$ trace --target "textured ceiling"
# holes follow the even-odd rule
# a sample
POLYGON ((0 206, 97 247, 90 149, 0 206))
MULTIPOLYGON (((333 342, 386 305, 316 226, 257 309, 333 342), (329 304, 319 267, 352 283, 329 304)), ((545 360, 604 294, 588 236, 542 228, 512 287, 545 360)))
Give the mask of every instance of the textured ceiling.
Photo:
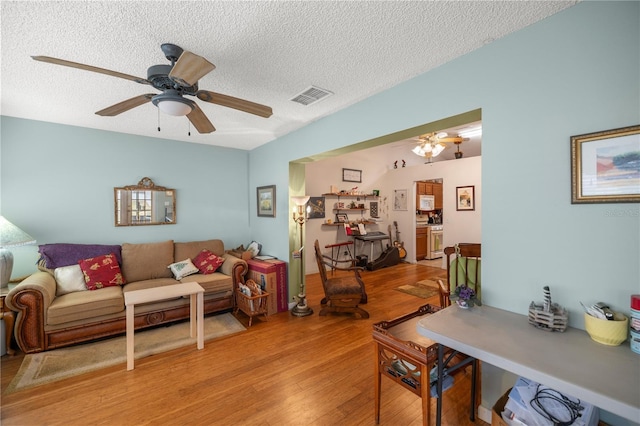
POLYGON ((1 1, 1 115, 141 135, 249 150, 429 70, 573 5, 577 1, 294 1, 159 1, 23 2, 1 1), (200 88, 242 98, 273 107, 273 115, 267 119, 196 100, 218 131, 208 134, 198 134, 184 117, 160 115, 150 102, 114 117, 97 116, 95 112, 126 99, 149 92, 150 86, 109 76, 31 60, 32 55, 50 56, 146 78, 146 70, 150 65, 169 64, 159 46, 167 41, 208 59, 218 67, 199 81, 200 88), (289 100, 312 85, 331 91, 335 94, 308 107, 289 100))

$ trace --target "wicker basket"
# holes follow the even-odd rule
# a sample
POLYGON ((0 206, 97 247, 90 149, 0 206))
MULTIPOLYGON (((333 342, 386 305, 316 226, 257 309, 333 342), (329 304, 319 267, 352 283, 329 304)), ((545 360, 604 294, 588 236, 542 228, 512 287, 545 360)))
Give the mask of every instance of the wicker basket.
POLYGON ((250 297, 244 293, 238 288, 236 291, 236 307, 234 311, 235 315, 240 310, 249 316, 249 327, 251 326, 253 317, 260 315, 264 315, 267 320, 268 302, 269 293, 261 289, 254 280, 247 280, 246 284, 251 290, 252 295, 250 297))

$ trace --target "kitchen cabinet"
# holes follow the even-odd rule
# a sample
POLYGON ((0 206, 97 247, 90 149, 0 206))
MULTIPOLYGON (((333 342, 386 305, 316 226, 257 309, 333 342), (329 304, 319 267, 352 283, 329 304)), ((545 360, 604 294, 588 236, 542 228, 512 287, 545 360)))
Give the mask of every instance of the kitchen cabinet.
POLYGON ((440 183, 437 183, 433 184, 433 193, 435 200, 435 209, 438 210, 442 210, 443 208, 443 185, 440 183))
POLYGON ((417 227, 416 230, 416 260, 422 260, 426 258, 428 254, 428 227, 417 227))
POLYGON ((435 209, 440 211, 443 207, 443 187, 442 183, 432 182, 417 182, 416 191, 416 203, 417 209, 420 204, 419 199, 421 195, 434 195, 435 203, 435 209))

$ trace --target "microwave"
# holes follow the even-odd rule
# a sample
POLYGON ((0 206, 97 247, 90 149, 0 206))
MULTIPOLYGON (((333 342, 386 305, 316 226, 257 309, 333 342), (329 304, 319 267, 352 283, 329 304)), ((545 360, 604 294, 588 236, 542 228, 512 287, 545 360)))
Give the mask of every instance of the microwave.
POLYGON ((419 210, 426 211, 430 211, 435 210, 435 196, 433 195, 420 195, 419 198, 419 210))

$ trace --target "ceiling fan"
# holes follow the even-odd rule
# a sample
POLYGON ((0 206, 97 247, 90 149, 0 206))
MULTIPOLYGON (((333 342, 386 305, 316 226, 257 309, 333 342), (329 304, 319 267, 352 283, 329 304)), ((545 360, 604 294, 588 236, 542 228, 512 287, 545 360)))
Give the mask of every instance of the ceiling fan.
POLYGON ((462 142, 470 140, 467 138, 463 138, 459 136, 450 136, 445 132, 435 132, 423 135, 422 135, 417 138, 417 146, 411 150, 417 155, 430 159, 439 155, 446 147, 445 143, 453 143, 457 145, 458 151, 454 154, 457 160, 462 157, 462 152, 460 152, 459 147, 462 142))
POLYGON ((186 115, 199 133, 211 133, 216 129, 203 112, 194 101, 184 95, 195 96, 202 101, 236 109, 245 112, 267 118, 272 115, 272 109, 267 106, 222 94, 205 90, 198 90, 198 80, 213 70, 215 66, 204 58, 181 48, 173 44, 166 43, 161 45, 162 52, 172 65, 154 65, 148 68, 146 79, 102 68, 45 56, 31 56, 35 60, 100 73, 133 81, 140 84, 148 84, 163 93, 149 93, 136 96, 96 112, 99 116, 115 116, 134 108, 150 102, 157 106, 160 110, 168 114, 178 116, 186 115))

